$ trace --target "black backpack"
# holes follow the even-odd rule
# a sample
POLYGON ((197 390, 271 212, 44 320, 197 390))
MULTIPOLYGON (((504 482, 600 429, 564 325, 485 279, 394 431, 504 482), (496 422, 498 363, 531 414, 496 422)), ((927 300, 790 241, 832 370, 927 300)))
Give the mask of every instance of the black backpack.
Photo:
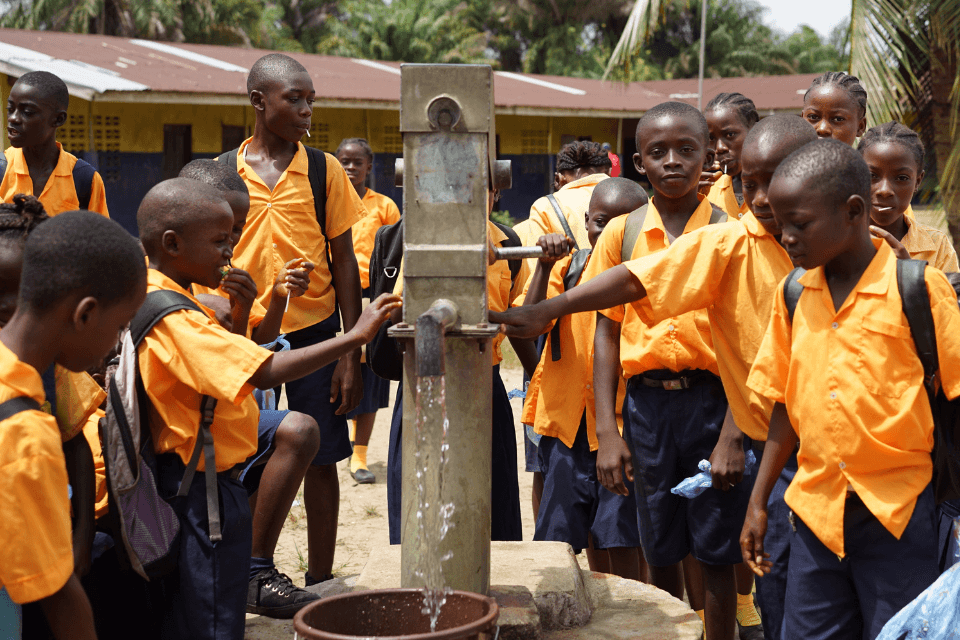
MULTIPOLYGON (((326 154, 320 150, 304 145, 308 160, 308 176, 314 200, 316 218, 321 232, 325 239, 327 265, 331 267, 329 240, 325 232, 326 222, 326 154)), ((237 172, 237 156, 239 148, 226 152, 217 157, 217 161, 228 166, 237 172)))
MULTIPOLYGON (((371 301, 384 293, 394 292, 403 253, 403 219, 394 224, 382 226, 377 230, 371 255, 369 272, 371 301)), ((403 373, 403 357, 397 341, 386 334, 392 323, 388 320, 381 326, 376 335, 366 347, 366 363, 374 373, 384 379, 401 381, 403 373)), ((493 222, 507 237, 502 246, 522 246, 522 241, 511 227, 493 222)), ((522 266, 522 260, 508 260, 511 276, 511 281, 515 281, 522 266)))
MULTIPOLYGON (((918 260, 897 260, 897 282, 902 301, 902 308, 908 322, 916 349, 924 371, 924 384, 929 400, 934 422, 933 473, 933 492, 937 504, 960 498, 960 398, 951 401, 947 399, 938 383, 939 365, 935 329, 924 275, 927 262, 918 260)), ((788 275, 783 284, 783 295, 791 323, 804 287, 798 280, 805 270, 797 268, 788 275)))
MULTIPOLYGON (((72 173, 75 191, 77 195, 80 209, 88 210, 91 197, 92 185, 93 179, 96 172, 93 166, 78 157, 72 173)), ((0 176, 4 176, 8 165, 5 155, 0 154, 0 176)))

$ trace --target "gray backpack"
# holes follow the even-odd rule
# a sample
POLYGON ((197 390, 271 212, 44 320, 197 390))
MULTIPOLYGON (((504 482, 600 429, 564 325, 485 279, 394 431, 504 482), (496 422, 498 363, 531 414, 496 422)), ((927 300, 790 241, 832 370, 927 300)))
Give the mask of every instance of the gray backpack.
MULTIPOLYGON (((132 569, 147 580, 165 575, 177 567, 180 529, 179 520, 171 505, 159 495, 157 487, 157 467, 147 410, 150 402, 139 374, 137 348, 149 331, 166 315, 179 310, 202 311, 188 297, 173 291, 156 291, 150 293, 121 339, 122 349, 118 367, 108 383, 108 399, 105 418, 100 422, 100 435, 106 470, 110 515, 114 522, 116 544, 124 546, 132 569)), ((197 442, 177 495, 186 495, 196 471, 201 451, 205 454, 208 520, 210 539, 215 542, 221 539, 216 467, 211 429, 217 399, 201 396, 201 418, 197 442)))

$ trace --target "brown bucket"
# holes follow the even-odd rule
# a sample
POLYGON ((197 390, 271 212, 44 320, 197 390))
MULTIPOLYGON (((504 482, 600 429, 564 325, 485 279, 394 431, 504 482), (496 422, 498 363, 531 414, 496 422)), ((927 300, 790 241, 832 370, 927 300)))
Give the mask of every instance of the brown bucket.
POLYGON ((467 640, 480 638, 482 633, 489 633, 495 628, 499 613, 495 600, 472 592, 454 591, 447 595, 446 602, 442 607, 435 631, 431 632, 429 617, 422 613, 423 593, 420 589, 390 589, 357 592, 339 595, 317 601, 300 610, 294 618, 294 628, 297 639, 312 640, 356 640, 360 638, 377 638, 381 640, 467 640))

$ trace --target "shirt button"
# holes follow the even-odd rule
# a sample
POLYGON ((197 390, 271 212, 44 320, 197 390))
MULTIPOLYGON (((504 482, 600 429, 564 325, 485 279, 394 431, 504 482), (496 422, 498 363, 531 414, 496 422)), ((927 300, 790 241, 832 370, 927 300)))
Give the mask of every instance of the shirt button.
POLYGON ((837 329, 839 325, 837 324, 839 323, 835 322, 831 325, 833 329, 837 329))
POLYGON ((668 326, 668 330, 670 331, 674 331, 674 326, 675 325, 671 324, 668 326))
POLYGON ((846 467, 846 466, 845 462, 841 461, 839 464, 839 468, 841 469, 845 469, 846 467))
POLYGON ((266 207, 268 208, 272 208, 272 203, 267 203, 266 207))
POLYGON ((272 244, 273 248, 277 248, 278 245, 275 243, 272 244))
POLYGON ((836 392, 831 392, 830 394, 830 398, 832 399, 836 399, 837 395, 836 392))
POLYGON ((591 389, 591 385, 589 384, 587 384, 586 387, 587 390, 591 389))

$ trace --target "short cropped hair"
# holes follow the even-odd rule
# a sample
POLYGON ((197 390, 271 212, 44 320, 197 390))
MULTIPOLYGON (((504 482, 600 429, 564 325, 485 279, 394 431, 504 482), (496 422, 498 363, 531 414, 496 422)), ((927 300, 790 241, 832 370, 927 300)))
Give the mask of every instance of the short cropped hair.
POLYGON ((925 152, 923 143, 916 132, 900 123, 892 121, 867 129, 856 149, 862 154, 870 147, 878 143, 889 143, 898 144, 910 151, 916 160, 918 172, 923 169, 925 152))
POLYGON ((582 168, 600 169, 613 166, 607 152, 602 150, 601 144, 590 141, 576 141, 567 144, 562 147, 556 157, 556 171, 572 171, 582 168))
POLYGON ((345 147, 352 145, 358 146, 363 152, 371 163, 373 162, 373 153, 369 143, 365 138, 347 138, 342 140, 337 149, 334 155, 338 156, 345 147))
POLYGON ((30 86, 38 90, 44 100, 48 101, 60 109, 64 111, 68 110, 69 104, 69 92, 67 86, 63 80, 54 74, 46 71, 33 71, 23 75, 17 80, 17 84, 22 83, 30 86))
POLYGON ((832 195, 835 203, 845 202, 851 195, 859 195, 869 204, 871 183, 869 170, 861 155, 849 145, 834 139, 822 139, 809 143, 787 156, 774 173, 774 179, 795 178, 802 180, 816 195, 832 195))
POLYGON ((49 219, 41 202, 34 195, 16 194, 12 203, 0 203, 0 241, 24 242, 30 233, 41 223, 49 219))
POLYGON ((700 130, 705 143, 709 143, 709 128, 706 120, 702 113, 694 107, 686 103, 678 102, 664 102, 656 105, 642 115, 638 123, 635 136, 636 145, 638 150, 642 147, 639 135, 641 129, 645 124, 664 116, 674 116, 688 120, 700 130))
POLYGON ((804 102, 806 103, 808 96, 812 90, 821 86, 836 86, 844 90, 853 101, 857 104, 860 118, 865 117, 866 113, 868 94, 858 78, 844 72, 825 72, 813 80, 809 88, 804 95, 804 102))
POLYGON ((147 254, 152 256, 159 247, 163 234, 168 230, 172 230, 180 234, 188 224, 203 217, 205 206, 217 206, 226 201, 222 193, 212 186, 195 180, 179 177, 161 182, 150 189, 140 204, 137 214, 137 222, 141 241, 147 254))
POLYGON ((146 269, 143 254, 135 239, 117 223, 96 213, 83 210, 63 213, 39 225, 28 237, 25 247, 19 301, 20 306, 42 311, 50 308, 72 295, 95 298, 103 307, 109 307, 135 294, 140 287, 144 287, 146 269))
POLYGON ((295 73, 307 73, 306 67, 291 57, 280 53, 273 53, 264 56, 257 60, 250 70, 247 80, 247 90, 248 94, 255 90, 264 91, 270 83, 295 73))
POLYGON ((787 149, 787 155, 803 146, 818 139, 816 131, 810 123, 798 115, 794 114, 774 114, 763 119, 751 128, 744 139, 744 147, 751 144, 770 141, 782 146, 787 149))
POLYGON ((237 192, 249 196, 249 189, 236 170, 218 161, 210 159, 199 159, 189 162, 180 172, 178 177, 195 180, 212 186, 222 193, 237 192))
POLYGON ((749 128, 756 124, 760 119, 754 102, 749 98, 738 92, 728 93, 718 93, 714 98, 709 101, 704 109, 704 113, 714 110, 718 110, 726 108, 732 109, 740 118, 744 125, 749 128))
POLYGON ((604 201, 609 203, 617 210, 623 213, 628 213, 648 203, 648 196, 645 190, 637 183, 631 180, 619 177, 612 177, 600 181, 594 188, 590 202, 591 206, 596 202, 604 201))

